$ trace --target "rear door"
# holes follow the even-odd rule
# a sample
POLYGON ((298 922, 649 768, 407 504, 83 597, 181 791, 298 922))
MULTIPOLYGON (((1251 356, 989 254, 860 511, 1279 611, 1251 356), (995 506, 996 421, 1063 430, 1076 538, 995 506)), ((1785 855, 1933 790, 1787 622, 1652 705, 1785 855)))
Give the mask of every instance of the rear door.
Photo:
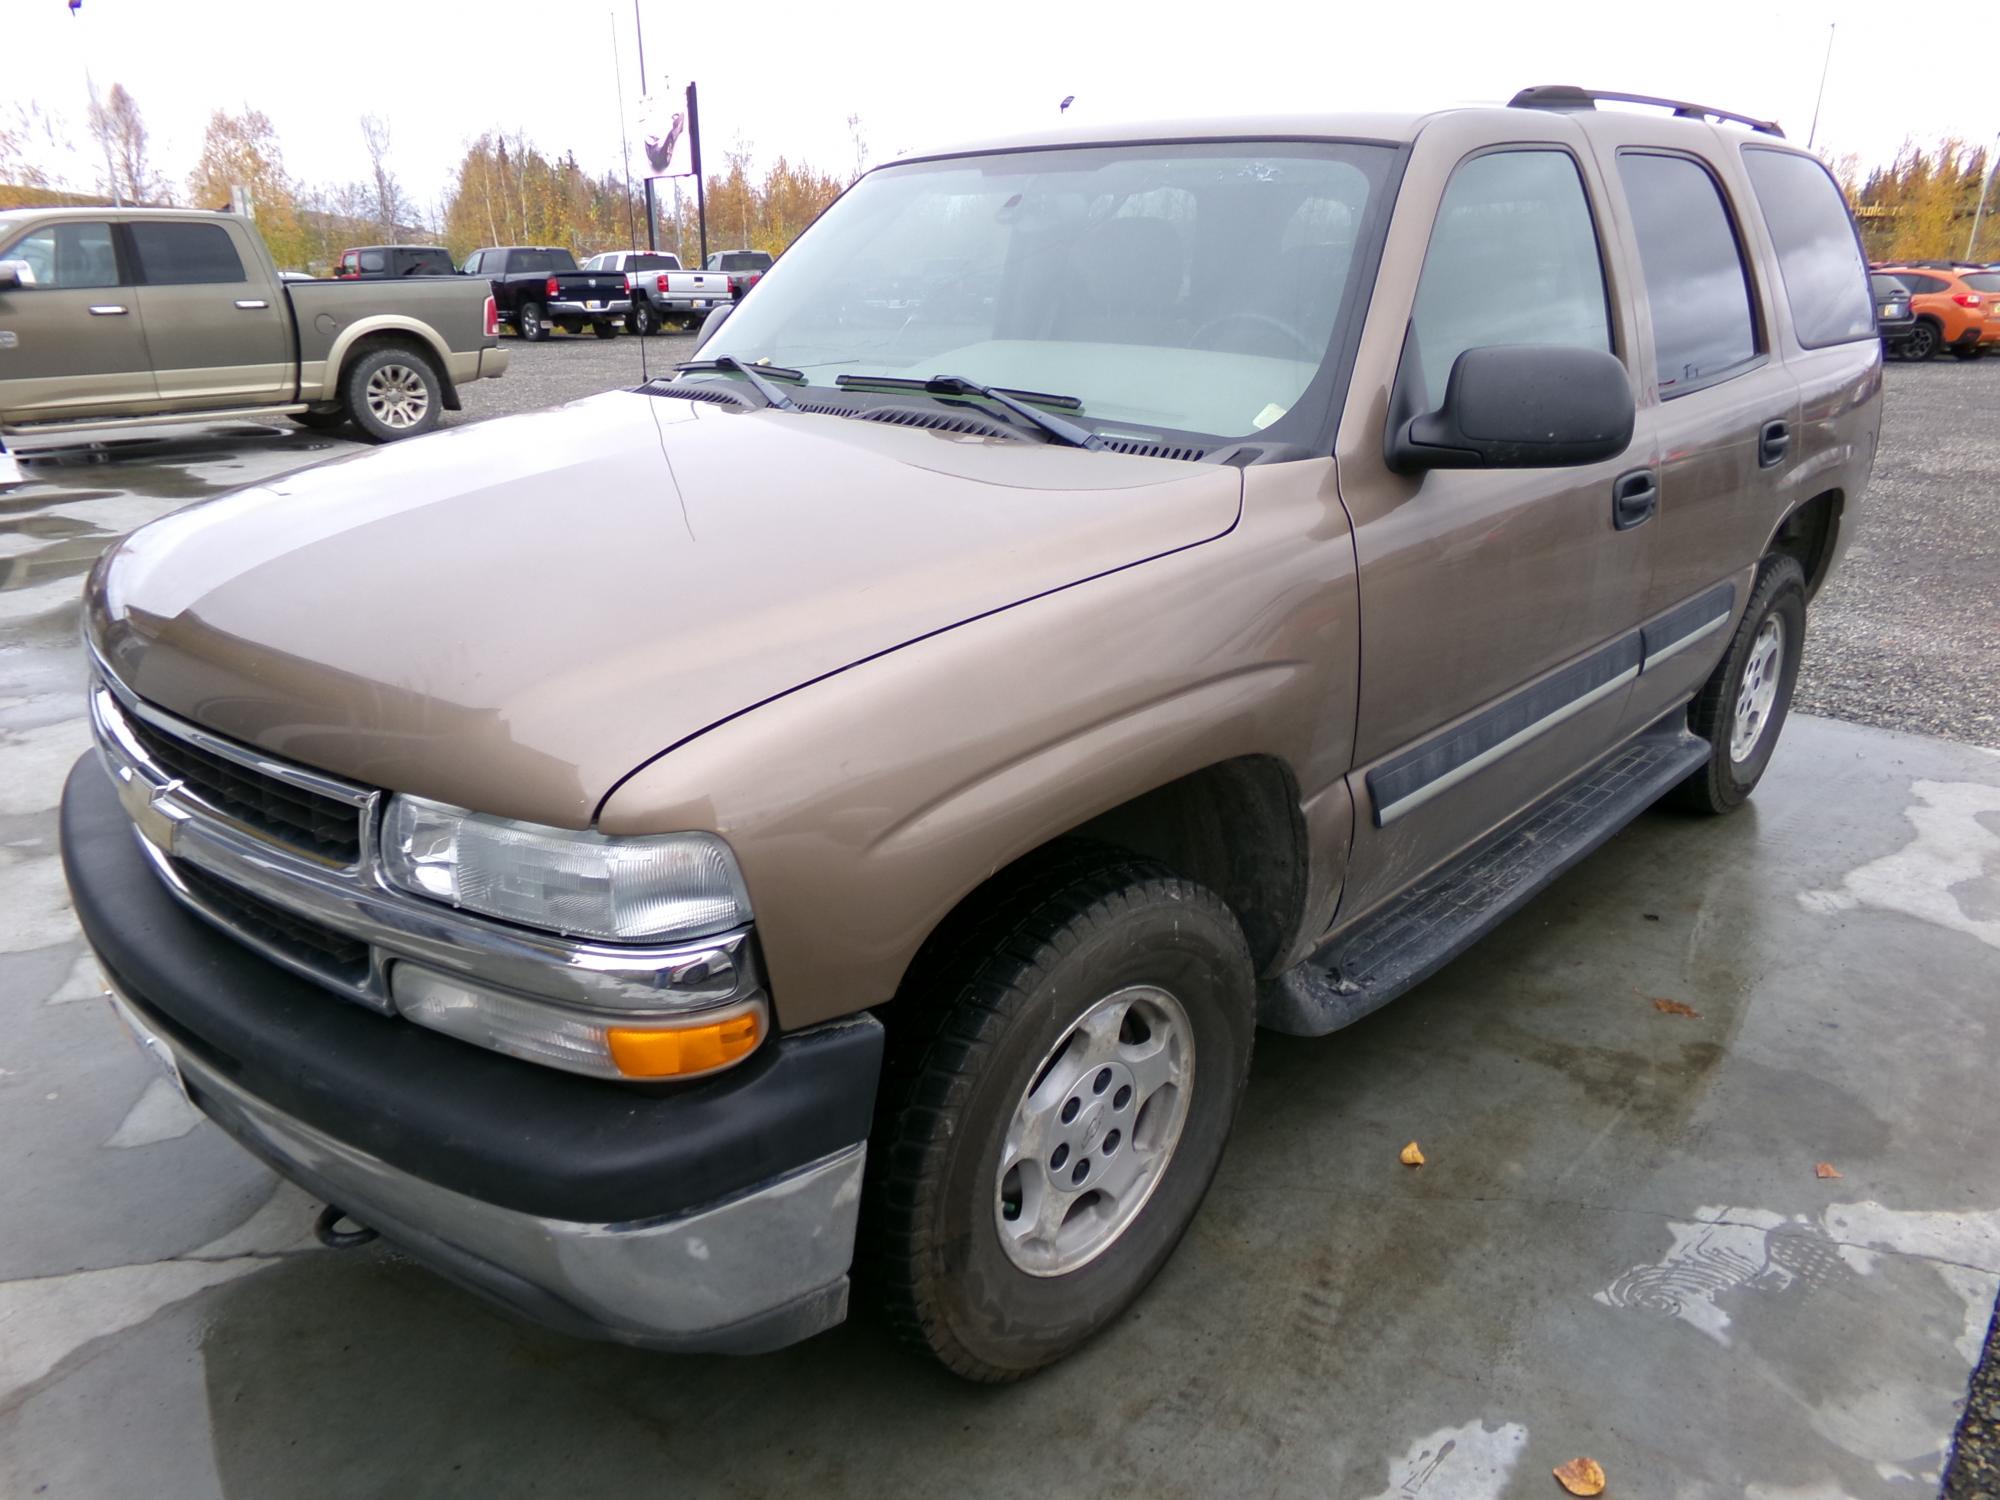
POLYGON ((1642 276, 1646 358, 1641 372, 1657 400, 1660 457, 1657 513, 1649 525, 1655 562, 1644 596, 1645 661, 1630 704, 1634 727, 1668 713, 1690 698, 1719 659, 1735 617, 1747 600, 1752 568, 1777 520, 1778 495, 1798 459, 1801 408, 1797 384, 1776 351, 1777 319, 1767 257, 1748 252, 1763 236, 1729 152, 1692 153, 1687 126, 1635 116, 1610 123, 1595 137, 1617 209, 1636 248, 1642 276))
MULTIPOLYGON (((1651 576, 1646 528, 1614 528, 1614 494, 1623 476, 1654 467, 1650 420, 1643 407, 1628 451, 1608 462, 1564 469, 1444 470, 1403 477, 1385 467, 1382 447, 1394 393, 1356 384, 1343 421, 1338 455, 1341 495, 1353 520, 1362 616, 1354 797, 1357 829, 1339 918, 1343 924, 1489 833, 1581 770, 1616 742, 1637 660, 1636 625, 1651 576)), ((1367 333, 1383 358, 1378 366, 1364 346, 1361 368, 1391 368, 1418 411, 1436 408, 1456 357, 1471 348, 1522 343, 1604 348, 1632 364, 1634 331, 1600 219, 1601 181, 1572 124, 1549 121, 1550 140, 1485 145, 1490 128, 1446 119, 1419 137, 1397 211, 1367 333), (1397 306, 1398 265, 1420 258, 1421 274, 1397 306), (1403 221, 1434 201, 1435 216, 1413 231, 1403 221)))
POLYGON ((139 220, 126 225, 137 262, 139 304, 145 320, 161 399, 173 409, 280 401, 293 393, 295 378, 290 326, 270 287, 252 277, 252 271, 224 223, 187 220, 139 220))
POLYGON ((0 247, 0 262, 12 262, 22 285, 0 291, 0 420, 21 421, 115 410, 152 403, 156 392, 142 316, 110 222, 65 220, 33 225, 0 247))

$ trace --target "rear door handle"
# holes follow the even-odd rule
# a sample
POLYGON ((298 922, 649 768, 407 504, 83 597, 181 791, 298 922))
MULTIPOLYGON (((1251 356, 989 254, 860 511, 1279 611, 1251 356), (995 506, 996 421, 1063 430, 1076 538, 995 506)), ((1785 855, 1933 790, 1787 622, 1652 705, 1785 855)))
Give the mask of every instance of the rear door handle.
POLYGON ((116 304, 97 304, 89 306, 88 311, 92 316, 115 316, 127 314, 127 306, 116 304))
POLYGON ((1791 438, 1788 424, 1782 420, 1774 420, 1766 423, 1760 431, 1758 454, 1760 467, 1769 468, 1780 464, 1788 454, 1791 438))
POLYGON ((1659 493, 1657 476, 1651 468, 1628 472, 1614 481, 1612 511, 1614 529, 1632 529, 1652 517, 1657 510, 1659 493))
POLYGON ((269 307, 268 301, 261 299, 237 299, 234 303, 235 308, 242 310, 262 310, 269 307))

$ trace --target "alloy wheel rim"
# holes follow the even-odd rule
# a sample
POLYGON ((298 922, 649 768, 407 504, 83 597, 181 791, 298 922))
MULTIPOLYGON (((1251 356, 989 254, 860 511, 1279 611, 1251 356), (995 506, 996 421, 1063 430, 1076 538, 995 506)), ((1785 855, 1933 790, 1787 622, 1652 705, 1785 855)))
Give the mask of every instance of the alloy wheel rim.
POLYGON ((1000 1242, 1010 1262, 1032 1276, 1055 1277, 1074 1271, 1100 1256, 1128 1230, 1162 1180, 1183 1132, 1192 1096, 1195 1042, 1185 1009, 1172 994, 1153 985, 1119 989, 1093 1004, 1046 1054, 1016 1106, 1002 1143, 995 1181, 994 1216, 1000 1242))
POLYGON ((429 407, 429 392, 422 378, 410 367, 400 364, 388 364, 379 368, 371 375, 366 388, 366 399, 371 415, 388 427, 401 430, 412 427, 422 420, 429 407))
POLYGON ((1773 613, 1761 624, 1742 672, 1735 704, 1730 745, 1732 763, 1741 764, 1754 753, 1768 725, 1777 694, 1783 659, 1784 629, 1782 618, 1773 613))

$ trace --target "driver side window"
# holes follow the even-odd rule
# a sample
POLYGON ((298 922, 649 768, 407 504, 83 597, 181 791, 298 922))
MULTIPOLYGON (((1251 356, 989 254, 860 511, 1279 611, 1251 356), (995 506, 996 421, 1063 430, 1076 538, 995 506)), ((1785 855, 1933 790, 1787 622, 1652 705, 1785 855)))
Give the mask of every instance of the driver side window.
POLYGON ((1451 369, 1459 354, 1469 349, 1500 345, 1576 346, 1612 351, 1602 260, 1582 180, 1573 158, 1559 149, 1531 148, 1491 152, 1460 163, 1447 185, 1424 262, 1413 312, 1414 346, 1421 363, 1427 411, 1440 407, 1451 369))
POLYGON ((26 267, 20 285, 49 289, 78 289, 111 287, 120 284, 110 224, 65 222, 46 226, 28 233, 0 254, 0 261, 17 261, 26 267))

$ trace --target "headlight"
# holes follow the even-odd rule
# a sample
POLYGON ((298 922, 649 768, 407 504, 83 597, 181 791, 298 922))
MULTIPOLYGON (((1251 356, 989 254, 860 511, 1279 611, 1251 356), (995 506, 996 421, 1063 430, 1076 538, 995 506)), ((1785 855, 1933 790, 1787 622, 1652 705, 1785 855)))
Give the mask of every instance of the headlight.
POLYGON ((391 881, 409 891, 477 913, 570 936, 621 942, 692 938, 728 930, 750 921, 749 900, 732 854, 722 839, 704 832, 622 837, 542 826, 472 812, 422 798, 400 795, 391 798, 383 825, 383 868, 391 881))

